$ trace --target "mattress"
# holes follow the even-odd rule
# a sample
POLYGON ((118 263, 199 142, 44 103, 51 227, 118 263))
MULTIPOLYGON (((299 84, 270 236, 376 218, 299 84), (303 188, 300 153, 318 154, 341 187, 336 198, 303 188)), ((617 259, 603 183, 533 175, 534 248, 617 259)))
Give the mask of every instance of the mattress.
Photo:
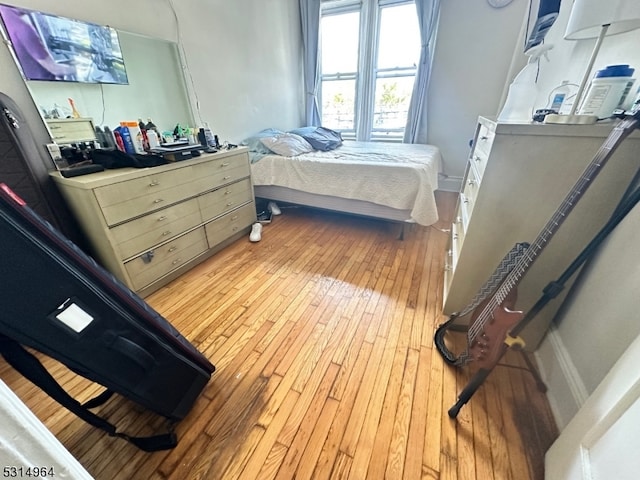
POLYGON ((434 196, 442 161, 439 149, 435 146, 418 144, 398 144, 375 142, 355 142, 345 141, 342 146, 328 152, 316 151, 293 157, 285 157, 277 155, 266 155, 251 165, 254 186, 277 186, 320 195, 369 202, 394 209, 409 211, 411 220, 423 225, 430 225, 439 220, 434 196))

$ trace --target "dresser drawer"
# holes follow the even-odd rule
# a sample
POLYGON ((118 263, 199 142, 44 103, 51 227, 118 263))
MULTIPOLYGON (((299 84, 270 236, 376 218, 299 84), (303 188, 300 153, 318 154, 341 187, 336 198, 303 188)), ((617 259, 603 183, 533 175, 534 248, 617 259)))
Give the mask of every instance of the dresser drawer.
POLYGON ((223 185, 234 182, 241 179, 250 177, 250 168, 248 162, 241 162, 234 158, 223 158, 206 164, 196 165, 194 169, 197 179, 195 183, 200 191, 205 191, 213 188, 218 185, 223 185))
POLYGON ((476 199, 479 186, 479 181, 476 176, 475 169, 470 164, 470 168, 468 168, 466 176, 464 182, 462 193, 464 197, 466 204, 466 212, 468 218, 471 215, 473 208, 476 199))
POLYGON ((475 170, 477 177, 478 182, 480 182, 484 173, 487 164, 488 158, 487 154, 475 148, 472 153, 469 161, 472 165, 475 170))
POLYGON ((460 229, 460 225, 453 222, 451 230, 450 246, 449 257, 450 266, 452 270, 455 270, 464 239, 464 232, 460 229))
POLYGON ((194 173, 191 167, 179 169, 113 184, 95 189, 95 195, 102 209, 106 223, 111 226, 164 207, 188 197, 195 196, 198 192, 189 184, 194 178, 194 173))
POLYGON ((254 205, 252 201, 251 203, 225 215, 205 225, 208 243, 211 248, 220 243, 230 236, 250 225, 256 221, 256 213, 254 205))
POLYGON ((485 156, 488 156, 491 150, 495 136, 495 132, 484 124, 480 124, 475 144, 475 150, 479 151, 485 154, 485 156))
POLYGON ((204 228, 199 228, 159 247, 148 251, 128 262, 124 266, 131 279, 134 289, 139 290, 186 263, 193 258, 207 250, 207 243, 204 228))
POLYGON ((198 225, 202 222, 197 199, 193 199, 119 225, 111 229, 116 248, 122 260, 129 258, 149 248, 198 225))
POLYGON ((198 201, 202 212, 202 216, 204 221, 212 219, 251 201, 252 199, 252 191, 250 179, 245 179, 198 197, 198 201))

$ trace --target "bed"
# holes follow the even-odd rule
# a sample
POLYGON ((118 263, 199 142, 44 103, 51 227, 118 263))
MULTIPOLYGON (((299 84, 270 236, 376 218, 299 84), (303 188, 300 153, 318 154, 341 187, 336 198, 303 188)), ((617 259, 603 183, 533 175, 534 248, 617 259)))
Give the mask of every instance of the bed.
POLYGON ((337 147, 328 151, 315 150, 290 156, 279 155, 271 151, 253 152, 251 168, 256 197, 354 214, 363 215, 395 221, 432 225, 438 218, 434 194, 441 166, 441 157, 439 149, 432 145, 344 141, 337 147))

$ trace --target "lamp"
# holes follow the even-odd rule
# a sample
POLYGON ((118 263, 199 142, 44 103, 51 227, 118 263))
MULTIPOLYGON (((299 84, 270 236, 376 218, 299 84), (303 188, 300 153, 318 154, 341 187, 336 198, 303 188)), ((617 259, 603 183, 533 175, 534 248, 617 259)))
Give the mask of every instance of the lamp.
POLYGON ((587 67, 574 100, 570 113, 566 115, 551 114, 545 117, 545 123, 563 123, 574 124, 595 123, 598 118, 592 115, 576 115, 576 111, 581 101, 595 61, 605 36, 610 36, 640 28, 640 1, 636 0, 575 0, 571 12, 565 33, 564 38, 568 40, 580 40, 598 38, 593 50, 587 67))

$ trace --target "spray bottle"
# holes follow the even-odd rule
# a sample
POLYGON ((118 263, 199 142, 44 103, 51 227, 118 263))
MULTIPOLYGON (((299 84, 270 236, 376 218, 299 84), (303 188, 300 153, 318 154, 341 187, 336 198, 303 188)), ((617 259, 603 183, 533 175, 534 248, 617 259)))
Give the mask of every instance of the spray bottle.
POLYGON ((547 52, 554 47, 552 44, 541 44, 526 51, 525 54, 529 57, 527 65, 521 70, 510 85, 506 101, 503 108, 498 117, 498 121, 503 122, 531 122, 538 92, 537 89, 537 80, 539 65, 539 60, 543 55, 548 61, 547 52))

